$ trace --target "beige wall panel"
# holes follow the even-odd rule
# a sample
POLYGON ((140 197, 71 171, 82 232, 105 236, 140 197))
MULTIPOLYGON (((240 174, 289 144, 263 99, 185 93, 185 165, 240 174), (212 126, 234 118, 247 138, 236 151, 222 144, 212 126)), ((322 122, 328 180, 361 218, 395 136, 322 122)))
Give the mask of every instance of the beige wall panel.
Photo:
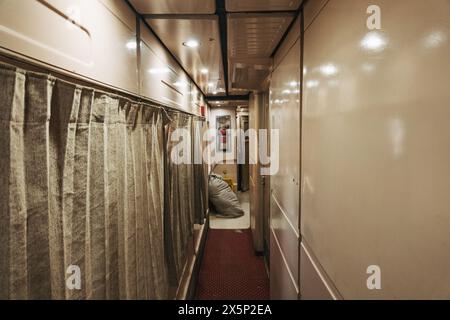
POLYGON ((286 262, 286 266, 289 270, 295 283, 299 283, 298 273, 299 267, 298 263, 299 261, 298 257, 299 237, 298 230, 294 229, 285 212, 280 207, 276 197, 272 194, 270 203, 271 217, 271 228, 276 238, 285 257, 286 262))
POLYGON ((135 11, 131 10, 127 3, 125 1, 115 0, 99 0, 102 4, 106 6, 112 13, 126 25, 127 25, 129 29, 134 30, 136 27, 136 20, 135 11))
MULTIPOLYGON (((271 194, 270 199, 270 227, 271 231, 270 244, 271 288, 272 299, 298 299, 298 274, 299 252, 298 248, 299 242, 299 204, 300 182, 300 93, 300 41, 296 40, 292 45, 288 45, 276 54, 275 61, 279 61, 277 68, 273 71, 270 86, 270 128, 279 131, 279 141, 275 141, 272 134, 271 145, 279 147, 279 171, 270 177, 271 194)), ((287 38, 288 43, 297 37, 295 27, 287 38)))
POLYGON ((330 281, 326 278, 326 274, 320 268, 306 246, 302 242, 300 249, 300 277, 301 279, 300 284, 301 300, 336 300, 341 298, 334 287, 330 287, 330 281))
MULTIPOLYGON (((264 250, 263 235, 263 220, 262 193, 263 187, 262 185, 261 170, 258 153, 258 144, 250 142, 249 148, 250 176, 249 183, 250 181, 250 221, 253 238, 254 247, 255 251, 261 252, 264 250)), ((259 132, 263 109, 263 95, 258 93, 253 93, 250 95, 249 106, 249 128, 259 132)))
POLYGON ((300 122, 300 95, 299 91, 300 75, 300 45, 298 40, 278 68, 273 72, 271 82, 271 96, 270 115, 271 129, 279 130, 279 172, 271 177, 271 181, 273 192, 294 228, 298 231, 300 174, 299 166, 300 130, 299 126, 300 122))
POLYGON ((314 19, 318 16, 320 12, 330 0, 309 0, 307 4, 304 9, 304 19, 305 23, 304 27, 306 31, 312 23, 314 19))
POLYGON ((28 57, 33 59, 130 92, 138 93, 136 48, 129 45, 135 38, 134 16, 129 22, 131 9, 125 6, 115 6, 128 12, 121 14, 120 20, 111 10, 112 6, 106 6, 98 0, 78 0, 74 1, 54 0, 29 0, 25 1, 9 0, 2 0, 0 4, 0 46, 5 49, 28 57), (68 18, 78 21, 76 25, 68 22, 68 18))
POLYGON ((292 26, 290 31, 278 49, 277 53, 274 58, 274 69, 278 67, 292 47, 296 43, 300 36, 301 24, 301 18, 300 16, 295 19, 295 20, 294 24, 292 26))
POLYGON ((198 106, 192 103, 190 94, 192 87, 190 80, 181 69, 178 65, 162 47, 153 34, 141 22, 141 37, 142 41, 141 50, 141 64, 140 68, 141 80, 141 94, 147 97, 173 107, 184 110, 188 112, 199 113, 198 106))
POLYGON ((302 203, 302 234, 319 262, 345 299, 360 298, 413 298, 450 298, 450 196, 450 129, 449 86, 450 64, 450 2, 446 0, 435 0, 428 2, 417 0, 375 1, 382 9, 382 31, 369 31, 366 25, 367 9, 374 1, 331 0, 305 33, 305 67, 303 116, 302 203), (368 290, 366 269, 371 265, 381 266, 382 290, 368 290))
POLYGON ((299 292, 297 285, 293 279, 293 276, 289 272, 284 256, 275 236, 272 231, 270 235, 270 295, 271 299, 276 300, 297 300, 299 292))

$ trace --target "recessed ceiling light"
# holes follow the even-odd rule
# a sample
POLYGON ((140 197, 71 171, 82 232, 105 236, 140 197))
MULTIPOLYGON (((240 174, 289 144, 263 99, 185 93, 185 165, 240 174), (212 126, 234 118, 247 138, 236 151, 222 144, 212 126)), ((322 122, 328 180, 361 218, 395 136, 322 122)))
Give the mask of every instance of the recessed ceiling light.
POLYGON ((214 91, 213 94, 215 95, 219 92, 216 91, 214 91))
POLYGON ((196 48, 200 46, 200 42, 196 40, 192 39, 190 40, 189 40, 185 42, 183 42, 183 45, 190 48, 196 48))
POLYGON ((208 74, 209 72, 209 70, 205 68, 203 68, 202 70, 201 68, 201 73, 204 74, 208 74))
POLYGON ((209 82, 211 83, 208 83, 209 88, 210 87, 214 87, 215 84, 213 82, 209 82))

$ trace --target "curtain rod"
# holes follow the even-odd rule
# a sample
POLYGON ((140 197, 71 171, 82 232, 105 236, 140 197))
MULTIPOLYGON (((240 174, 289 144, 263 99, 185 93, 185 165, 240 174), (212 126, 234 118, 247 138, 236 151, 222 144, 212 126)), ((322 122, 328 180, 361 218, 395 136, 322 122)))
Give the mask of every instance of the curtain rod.
POLYGON ((85 86, 92 86, 101 91, 106 89, 112 91, 111 94, 121 94, 134 99, 140 102, 151 104, 161 108, 170 110, 172 111, 186 114, 204 119, 206 118, 179 108, 166 105, 150 98, 132 93, 126 90, 122 89, 116 87, 91 78, 76 74, 56 66, 42 62, 30 57, 19 54, 3 47, 0 47, 0 60, 6 63, 17 64, 22 65, 24 68, 31 69, 30 71, 45 73, 51 72, 48 75, 59 77, 64 81, 70 81, 85 86), (82 83, 77 83, 77 81, 82 83))

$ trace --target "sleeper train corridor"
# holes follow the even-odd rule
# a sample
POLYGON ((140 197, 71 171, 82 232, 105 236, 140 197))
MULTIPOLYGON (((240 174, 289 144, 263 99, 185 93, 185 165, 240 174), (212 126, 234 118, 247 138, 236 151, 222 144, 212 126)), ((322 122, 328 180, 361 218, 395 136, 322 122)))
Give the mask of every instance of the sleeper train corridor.
POLYGON ((0 300, 167 300, 173 302, 260 301, 263 312, 272 300, 450 300, 450 0, 0 0, 0 300))

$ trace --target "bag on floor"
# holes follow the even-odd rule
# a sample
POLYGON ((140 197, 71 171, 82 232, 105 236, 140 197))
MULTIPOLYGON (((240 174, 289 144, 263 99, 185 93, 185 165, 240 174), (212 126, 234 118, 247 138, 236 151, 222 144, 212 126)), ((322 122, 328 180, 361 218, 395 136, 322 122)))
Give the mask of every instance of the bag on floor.
POLYGON ((212 174, 209 178, 209 182, 208 186, 209 190, 209 199, 213 206, 215 210, 215 214, 221 216, 228 218, 235 218, 243 216, 244 212, 241 207, 238 199, 236 195, 229 186, 220 176, 212 174))

